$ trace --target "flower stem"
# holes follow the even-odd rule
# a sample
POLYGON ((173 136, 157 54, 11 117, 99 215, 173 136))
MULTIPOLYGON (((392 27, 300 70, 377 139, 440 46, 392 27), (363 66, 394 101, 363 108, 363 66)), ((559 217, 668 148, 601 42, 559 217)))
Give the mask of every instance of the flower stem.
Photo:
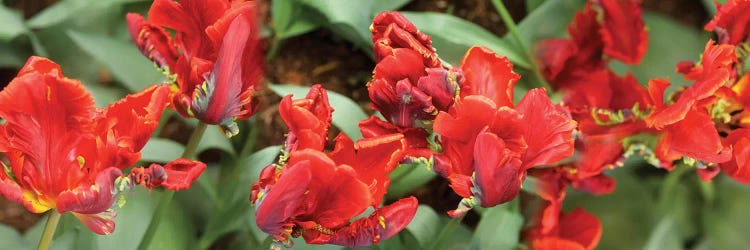
MULTIPOLYGON (((156 232, 163 216, 164 218, 167 213, 169 205, 175 194, 175 191, 169 190, 165 190, 157 206, 147 229, 138 247, 139 250, 145 250, 150 246, 156 232)), ((207 123, 199 122, 197 126, 194 130, 188 142, 182 155, 183 158, 194 159, 199 144, 207 127, 207 123)))
POLYGON ((533 72, 534 76, 541 85, 543 87, 549 90, 551 90, 549 85, 541 74, 538 67, 534 62, 534 58, 530 51, 529 47, 525 42, 520 33, 516 24, 513 20, 510 14, 504 4, 501 0, 492 0, 493 5, 494 5, 501 17, 504 23, 509 30, 512 36, 528 60, 531 65, 531 71, 533 72))
POLYGON ((452 219, 449 223, 444 226, 440 232, 437 237, 430 246, 429 248, 424 248, 424 247, 421 249, 437 249, 438 247, 443 245, 453 233, 460 225, 462 221, 465 216, 461 216, 456 219, 452 219))
POLYGON ((51 210, 48 217, 43 233, 38 245, 37 250, 48 250, 54 235, 59 221, 61 216, 62 215, 55 210, 51 210))

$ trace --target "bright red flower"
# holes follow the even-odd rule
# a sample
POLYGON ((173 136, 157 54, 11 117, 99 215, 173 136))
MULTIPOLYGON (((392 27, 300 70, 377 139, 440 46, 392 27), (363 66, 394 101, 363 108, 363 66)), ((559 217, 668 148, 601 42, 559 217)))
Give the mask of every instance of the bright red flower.
POLYGON ((596 0, 601 10, 604 19, 600 31, 604 45, 604 53, 625 63, 630 64, 638 64, 645 53, 647 46, 648 35, 642 17, 641 4, 641 0, 596 0))
POLYGON ((532 249, 539 250, 571 250, 575 249, 588 250, 595 249, 601 237, 602 231, 602 226, 598 219, 593 215, 580 208, 578 208, 570 212, 559 214, 559 223, 554 228, 552 233, 532 236, 527 241, 531 242, 532 249))
POLYGON ((128 14, 128 23, 132 39, 143 53, 165 71, 175 84, 171 105, 185 117, 195 117, 206 123, 219 125, 227 136, 236 135, 238 131, 235 121, 247 119, 256 112, 258 103, 252 95, 260 87, 262 76, 263 60, 259 37, 259 27, 255 16, 256 8, 254 2, 234 1, 185 0, 177 2, 170 0, 155 0, 149 11, 147 22, 137 14, 128 14), (173 29, 176 34, 173 41, 164 28, 173 29))
MULTIPOLYGON (((138 93, 130 95, 106 108, 96 108, 92 97, 79 81, 64 77, 59 65, 45 58, 31 57, 20 71, 18 75, 0 94, 0 116, 5 121, 0 127, 0 152, 4 152, 11 165, 2 164, 5 171, 0 172, 0 193, 8 199, 23 204, 30 212, 41 213, 55 208, 60 213, 71 212, 95 233, 108 234, 114 230, 113 218, 115 214, 112 208, 118 190, 115 186, 115 180, 123 176, 121 171, 140 160, 140 152, 155 128, 168 99, 169 90, 166 85, 153 86, 138 93)), ((182 181, 180 176, 165 179, 169 183, 178 183, 182 181)))
POLYGON ((285 147, 285 151, 289 152, 302 149, 309 148, 321 151, 324 149, 327 139, 328 131, 331 125, 333 108, 329 104, 327 92, 323 89, 321 85, 317 84, 311 87, 306 97, 302 99, 292 100, 292 95, 288 95, 283 98, 279 106, 279 113, 289 128, 285 147))
POLYGON ((373 80, 367 84, 369 94, 373 109, 380 111, 387 120, 398 127, 406 128, 417 127, 420 120, 425 121, 432 120, 438 111, 446 111, 451 104, 461 80, 461 73, 443 68, 440 61, 431 45, 430 37, 417 31, 416 27, 398 12, 383 12, 374 18, 371 28, 375 55, 377 64, 373 72, 373 80))
POLYGON ((746 128, 743 128, 732 131, 724 140, 724 144, 728 147, 732 147, 732 159, 726 162, 719 164, 722 172, 726 174, 735 180, 743 183, 750 184, 750 159, 747 157, 750 157, 750 129, 746 128))
MULTIPOLYGON (((686 73, 686 79, 695 81, 692 85, 680 93, 674 104, 667 106, 663 101, 663 89, 660 91, 662 95, 656 95, 650 84, 649 91, 654 102, 654 111, 644 119, 649 127, 653 127, 660 129, 667 125, 673 124, 685 118, 689 111, 695 107, 697 103, 710 97, 721 87, 729 82, 734 63, 736 62, 735 48, 731 45, 715 45, 713 41, 709 41, 706 45, 701 61, 701 65, 695 66, 686 73)), ((665 83, 658 83, 662 85, 665 83)))
POLYGON ((415 157, 430 158, 432 152, 429 148, 429 143, 427 139, 429 135, 425 129, 421 128, 404 128, 398 127, 379 118, 372 115, 370 118, 359 122, 359 128, 364 138, 375 138, 393 134, 402 134, 405 138, 407 142, 408 148, 406 155, 410 157, 415 157))
POLYGON ((750 18, 747 14, 750 10, 750 1, 746 0, 730 0, 722 5, 717 4, 717 12, 711 21, 703 28, 708 31, 713 31, 717 33, 720 44, 729 44, 736 45, 745 42, 750 42, 750 18))
MULTIPOLYGON (((434 131, 441 135, 442 154, 435 155, 435 170, 451 181, 451 186, 457 194, 468 199, 477 198, 480 206, 489 207, 512 200, 518 193, 527 169, 535 166, 554 163, 572 154, 573 150, 573 131, 576 123, 557 107, 552 105, 544 89, 531 89, 514 109, 512 101, 513 93, 511 88, 517 77, 507 59, 496 55, 486 48, 474 47, 468 51, 461 67, 464 72, 473 72, 467 75, 466 82, 462 87, 462 98, 456 101, 448 112, 440 112, 435 120, 434 131), (463 97, 464 89, 469 93, 463 97)), ((450 212, 452 216, 460 216, 464 211, 461 209, 450 212)))
POLYGON ((396 166, 405 146, 404 138, 399 135, 383 138, 359 140, 355 145, 343 134, 337 138, 337 146, 329 156, 317 150, 305 149, 291 152, 288 162, 280 169, 270 165, 264 172, 274 171, 273 177, 263 178, 272 183, 268 183, 251 197, 251 201, 256 205, 256 222, 263 231, 268 233, 284 244, 290 244, 289 237, 303 236, 308 244, 335 244, 350 247, 359 247, 373 245, 392 236, 403 229, 411 220, 416 212, 417 202, 413 197, 400 200, 390 205, 378 208, 390 181, 386 175, 396 166), (362 213, 370 206, 376 208, 371 216, 350 222, 352 218, 362 213))

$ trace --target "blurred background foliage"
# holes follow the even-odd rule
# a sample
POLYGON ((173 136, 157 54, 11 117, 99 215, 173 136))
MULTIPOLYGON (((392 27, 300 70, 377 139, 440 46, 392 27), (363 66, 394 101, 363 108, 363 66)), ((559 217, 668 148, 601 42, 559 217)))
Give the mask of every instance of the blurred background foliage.
MULTIPOLYGON (((277 114, 278 97, 289 94, 302 97, 312 83, 321 83, 329 90, 331 103, 335 109, 332 134, 342 131, 354 139, 361 137, 356 123, 371 113, 365 86, 373 66, 369 27, 372 17, 383 10, 401 10, 421 31, 431 35, 439 54, 449 63, 457 65, 465 51, 472 45, 484 45, 509 58, 524 77, 517 86, 516 96, 539 84, 533 75, 533 62, 515 42, 505 35, 506 29, 490 0, 453 1, 443 0, 259 0, 267 49, 267 89, 258 93, 263 106, 257 115, 241 125, 242 134, 229 140, 211 128, 203 140, 199 158, 210 165, 199 184, 178 194, 174 207, 158 233, 153 249, 259 249, 269 240, 255 225, 253 209, 248 205, 249 189, 263 167, 275 160, 286 129, 277 114)), ((617 181, 617 190, 610 195, 598 197, 571 191, 565 203, 566 211, 580 206, 598 216, 605 230, 598 249, 743 249, 750 244, 750 218, 744 215, 750 208, 750 188, 722 177, 710 183, 700 182, 693 172, 677 171, 670 173, 652 167, 635 157, 624 167, 608 171, 617 181)), ((80 79, 94 95, 99 107, 111 103, 126 94, 162 81, 163 77, 130 41, 124 16, 129 12, 146 13, 151 3, 147 0, 3 0, 0 10, 0 81, 6 85, 30 55, 49 57, 60 64, 68 77, 80 79)), ((422 204, 413 222, 401 233, 372 249, 515 249, 519 247, 519 233, 525 222, 514 202, 493 208, 473 210, 461 224, 451 220, 444 214, 460 201, 443 180, 426 168, 405 166, 394 171, 388 197, 389 201, 408 195, 416 195, 422 204), (448 225, 457 229, 450 235, 441 238, 441 230, 448 225)), ((654 77, 668 77, 678 86, 687 83, 673 71, 677 61, 697 59, 711 34, 701 30, 715 10, 712 0, 644 0, 644 17, 650 36, 648 51, 640 66, 613 65, 620 75, 631 70, 642 85, 654 77)), ((119 210, 115 235, 96 236, 66 214, 53 244, 53 249, 135 249, 162 191, 141 190, 128 195, 127 204, 119 210)), ((532 45, 540 39, 565 36, 565 28, 585 0, 505 0, 525 42, 532 45)), ((33 249, 41 233, 43 219, 0 197, 0 249, 33 249)), ((143 151, 143 163, 168 161, 179 156, 193 123, 172 112, 165 112, 157 132, 143 151)), ((296 239, 296 249, 343 249, 335 246, 312 246, 296 239)))

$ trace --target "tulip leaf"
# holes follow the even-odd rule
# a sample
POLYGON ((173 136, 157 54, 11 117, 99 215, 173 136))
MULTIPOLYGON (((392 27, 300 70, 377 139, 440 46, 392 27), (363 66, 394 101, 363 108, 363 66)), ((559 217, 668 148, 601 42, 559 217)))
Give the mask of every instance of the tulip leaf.
POLYGON ((137 92, 153 84, 161 83, 165 78, 155 67, 153 63, 143 56, 141 54, 130 41, 122 41, 98 34, 90 34, 73 31, 67 31, 68 34, 79 47, 98 61, 106 66, 116 79, 122 82, 127 89, 132 92, 137 92))
POLYGON ((684 249, 682 244, 682 240, 679 234, 674 232, 680 231, 678 225, 673 218, 669 216, 664 216, 656 226, 649 239, 643 249, 646 250, 679 250, 684 249))
POLYGON ((531 13, 535 10, 545 2, 545 0, 526 0, 526 7, 527 13, 531 13))
POLYGON ((501 56, 507 56, 517 67, 529 68, 532 64, 523 56, 523 52, 519 50, 506 41, 486 30, 478 25, 454 16, 448 14, 425 12, 402 12, 408 19, 414 23, 419 30, 431 36, 433 44, 441 58, 456 66, 459 64, 465 53, 472 45, 485 46, 501 56))
MULTIPOLYGON (((410 249, 423 249, 431 245, 438 235, 440 231, 444 226, 444 223, 442 223, 439 215, 430 207, 426 205, 419 205, 416 213, 412 221, 407 226, 405 230, 410 234, 419 246, 410 249)), ((408 241, 404 243, 408 243, 408 241)))
POLYGON ((275 33, 276 39, 280 40, 302 34, 318 28, 318 26, 308 13, 304 12, 302 6, 298 0, 287 0, 285 1, 272 1, 271 14, 273 22, 273 28, 275 33))
MULTIPOLYGON (((575 13, 583 8, 585 0, 551 0, 545 1, 518 23, 518 30, 522 38, 531 49, 538 40, 556 37, 566 37, 567 26, 572 20, 575 13)), ((506 34, 503 38, 504 41, 513 44, 514 39, 511 34, 506 34)))
POLYGON ((384 1, 373 1, 372 5, 372 9, 371 11, 373 15, 374 16, 378 14, 383 11, 385 11, 396 10, 411 2, 411 0, 386 0, 384 1))
MULTIPOLYGON (((204 151, 208 149, 218 149, 233 156, 237 153, 231 143, 230 139, 225 136, 221 131, 218 126, 209 126, 206 130, 204 134, 200 144, 198 145, 197 152, 199 153, 204 151)), ((246 132, 248 131, 240 131, 240 133, 246 132)))
POLYGON ((428 169, 424 166, 420 164, 402 164, 389 174, 392 181, 388 189, 387 197, 395 199, 404 196, 410 192, 422 186, 437 176, 434 172, 428 169))
MULTIPOLYGON (((358 125, 358 121, 365 120, 367 116, 357 103, 345 96, 331 91, 327 91, 329 97, 329 101, 334 110, 332 119, 332 123, 353 140, 355 141, 362 138, 358 125)), ((292 94, 294 99, 304 98, 307 94, 310 88, 306 86, 285 85, 277 84, 269 84, 268 88, 281 97, 292 94)))
POLYGON ((520 236, 519 234, 523 225, 524 220, 520 214, 509 211, 507 206, 496 206, 485 210, 477 227, 473 236, 472 242, 472 246, 479 246, 479 249, 516 249, 520 236), (503 233, 498 234, 499 231, 503 233))
POLYGON ((46 8, 28 20, 27 25, 31 28, 37 29, 46 28, 62 23, 71 19, 78 18, 83 13, 89 12, 95 8, 107 8, 112 9, 115 7, 119 7, 124 4, 129 3, 147 1, 145 0, 109 0, 105 1, 95 0, 62 0, 46 8))
POLYGON ((185 147, 181 144, 172 140, 163 138, 150 138, 150 139, 141 151, 141 161, 149 162, 153 162, 166 163, 181 157, 185 147))
MULTIPOLYGON (((116 229, 114 233, 110 235, 95 237, 95 249, 136 249, 148 225, 161 193, 156 191, 151 191, 141 188, 136 188, 135 192, 126 195, 127 202, 122 208, 118 209, 118 215, 115 219, 116 229)), ((179 207, 177 202, 172 202, 169 209, 170 213, 166 213, 166 216, 161 218, 160 226, 154 237, 156 239, 163 239, 153 241, 149 249, 191 249, 194 244, 196 231, 191 221, 184 208, 179 207)))
POLYGON ((9 249, 21 249, 25 245, 23 239, 19 233, 13 228, 4 224, 0 224, 0 242, 3 242, 3 247, 9 249))
POLYGON ((0 23, 3 23, 0 26, 0 41, 7 42, 12 40, 23 33, 27 32, 27 28, 24 24, 24 20, 22 15, 19 11, 9 8, 4 5, 0 5, 0 23))
POLYGON ((720 176, 712 181, 716 188, 716 199, 712 206, 706 206, 703 212, 705 226, 702 232, 705 232, 707 249, 745 249, 750 243, 750 238, 747 237, 747 232, 750 232, 750 219, 747 215, 747 211, 750 211, 750 187, 746 185, 724 177, 720 176))

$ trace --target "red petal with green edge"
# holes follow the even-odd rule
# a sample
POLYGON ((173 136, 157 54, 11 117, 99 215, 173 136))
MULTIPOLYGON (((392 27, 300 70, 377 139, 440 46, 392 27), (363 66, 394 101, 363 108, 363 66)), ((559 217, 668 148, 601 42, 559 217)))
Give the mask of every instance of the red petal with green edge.
MULTIPOLYGON (((170 162, 163 166, 167 176, 166 180, 160 185, 168 189, 177 191, 190 188, 191 184, 202 174, 206 167, 205 163, 199 161, 195 161, 183 158, 180 158, 170 162)), ((152 164, 153 167, 156 164, 152 164)))
POLYGON ((325 241, 307 242, 313 244, 334 244, 354 248, 375 245, 383 241, 388 239, 404 229, 411 221, 416 213, 418 205, 417 199, 413 197, 408 197, 397 201, 387 206, 382 207, 374 211, 369 217, 358 219, 345 227, 338 229, 332 237, 325 241))
POLYGON ((750 1, 744 0, 730 0, 717 8, 717 12, 711 21, 705 25, 704 29, 708 31, 713 31, 717 33, 720 43, 725 44, 737 44, 750 41, 750 15, 746 15, 750 12, 750 1))
MULTIPOLYGON (((119 168, 123 169, 132 165, 140 158, 139 152, 145 145, 158 125, 159 120, 165 107, 168 104, 170 91, 166 84, 152 86, 134 94, 131 94, 102 110, 104 120, 98 120, 99 126, 99 136, 105 138, 110 135, 110 130, 114 130, 114 140, 117 144, 112 146, 118 147, 122 153, 130 155, 129 160, 119 162, 114 161, 119 168)), ((121 155, 118 157, 125 157, 121 155)), ((98 159, 102 161, 105 159, 98 159)))
POLYGON ((75 148, 81 138, 90 135, 92 128, 92 119, 95 112, 94 100, 80 82, 62 77, 58 65, 45 58, 31 57, 19 74, 0 94, 0 115, 5 121, 4 127, 7 143, 5 147, 13 172, 21 187, 54 204, 55 197, 58 193, 78 185, 78 181, 85 176, 76 159, 75 148))
POLYGON ((640 6, 642 0, 599 0, 598 3, 602 10, 604 18, 603 24, 600 31, 604 45, 604 53, 627 64, 638 64, 645 53, 647 47, 648 35, 642 17, 642 12, 640 6))
POLYGON ((537 250, 587 250, 583 246, 576 242, 561 238, 555 237, 543 237, 545 238, 535 240, 531 242, 532 249, 537 250))
POLYGON ((433 47, 429 36, 421 32, 405 17, 401 13, 393 11, 394 12, 382 12, 374 17, 370 30, 372 33, 372 40, 374 47, 374 53, 377 64, 385 57, 392 54, 393 49, 404 48, 412 50, 420 54, 423 58, 424 64, 428 67, 440 67, 441 63, 433 47))
POLYGON ((522 180, 525 175, 521 166, 520 160, 512 157, 510 150, 505 147, 505 143, 494 134, 485 131, 477 135, 474 151, 474 167, 475 171, 474 180, 475 189, 478 189, 472 193, 480 200, 481 207, 490 207, 513 200, 520 190, 522 180))
POLYGON ((729 145, 732 147, 733 157, 730 161, 720 164, 721 170, 733 179, 743 183, 750 184, 750 129, 738 129, 731 132, 727 137, 724 142, 725 145, 729 145))
POLYGON ((573 211, 561 215, 559 227, 560 237, 565 239, 569 239, 582 245, 586 249, 595 249, 602 235, 602 225, 597 217, 587 212, 581 208, 578 208, 573 211))
POLYGON ((283 173, 276 184, 264 195, 260 199, 256 204, 256 209, 255 213, 256 219, 256 225, 263 231, 281 241, 287 239, 291 232, 291 227, 294 225, 293 218, 303 212, 299 209, 305 200, 305 194, 308 190, 312 175, 309 162, 300 162, 285 169, 283 173))
POLYGON ((292 101, 292 96, 289 95, 283 98, 279 106, 279 113, 289 128, 289 134, 287 135, 286 148, 288 152, 293 150, 309 148, 323 151, 327 139, 328 131, 331 125, 333 108, 329 104, 328 97, 326 92, 321 85, 317 84, 312 86, 305 98, 292 101))
POLYGON ((731 149, 723 147, 714 123, 710 116, 704 111, 694 109, 686 115, 684 119, 666 128, 666 133, 670 134, 670 139, 671 151, 677 153, 702 161, 717 163, 728 161, 732 157, 731 149))
POLYGON ((60 213, 73 212, 83 214, 95 214, 103 212, 109 209, 114 202, 117 193, 114 189, 114 180, 122 176, 122 172, 118 168, 110 167, 98 173, 93 183, 82 182, 77 187, 73 187, 60 193, 57 198, 57 209, 60 213))
POLYGON ((82 222, 86 226, 93 232, 100 235, 108 235, 114 232, 115 228, 115 224, 113 220, 116 216, 116 212, 109 210, 107 211, 95 214, 85 214, 77 213, 73 212, 72 214, 82 222))
POLYGON ((464 74, 464 83, 461 87, 461 96, 464 97, 470 95, 482 95, 487 97, 494 101, 497 106, 504 106, 513 107, 513 89, 516 82, 520 79, 520 75, 513 72, 513 65, 506 57, 502 57, 485 47, 471 47, 462 60, 460 67, 464 74))
POLYGON ((517 111, 523 115, 521 122, 524 126, 524 140, 528 146, 522 159, 523 163, 525 169, 540 165, 552 164, 564 159, 573 154, 574 150, 574 144, 573 131, 576 127, 576 122, 571 119, 570 116, 562 112, 555 106, 550 101, 545 89, 541 88, 537 88, 529 91, 522 99, 516 108, 517 111))
POLYGON ((176 70, 176 62, 179 56, 179 55, 168 33, 162 28, 145 21, 141 15, 133 13, 128 13, 126 17, 128 27, 131 38, 143 55, 157 64, 161 68, 167 68, 171 71, 176 70))
POLYGON ((242 72, 241 63, 242 57, 237 57, 244 51, 245 43, 249 38, 250 27, 246 18, 238 16, 232 23, 221 46, 218 57, 210 74, 206 80, 203 87, 196 89, 195 99, 193 99, 192 107, 196 117, 205 122, 211 124, 216 124, 227 125, 234 123, 233 118, 241 112, 241 108, 244 104, 241 99, 242 87, 242 72), (206 90, 201 90, 204 86, 206 90))
POLYGON ((572 40, 555 38, 553 39, 546 39, 539 43, 535 48, 536 59, 539 65, 540 70, 546 80, 554 80, 566 67, 566 65, 570 59, 575 57, 578 51, 576 44, 572 40))

